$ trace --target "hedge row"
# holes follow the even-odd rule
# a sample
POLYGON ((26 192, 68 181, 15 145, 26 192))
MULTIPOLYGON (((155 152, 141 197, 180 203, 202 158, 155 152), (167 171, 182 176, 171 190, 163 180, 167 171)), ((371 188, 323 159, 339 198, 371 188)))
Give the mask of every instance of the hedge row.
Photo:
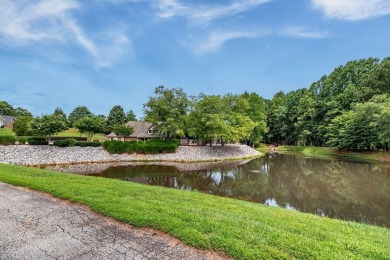
POLYGON ((95 142, 79 142, 75 139, 73 138, 70 138, 62 140, 57 140, 53 143, 55 146, 62 147, 71 147, 75 146, 86 147, 100 147, 101 145, 101 143, 95 142))
POLYGON ((53 141, 62 140, 73 139, 80 142, 84 142, 88 140, 87 139, 86 137, 73 137, 53 136, 55 137, 50 137, 50 140, 53 141))
POLYGON ((28 137, 27 140, 30 145, 48 145, 48 143, 45 137, 38 136, 36 137, 28 137))
POLYGON ((174 153, 179 145, 178 141, 152 141, 143 143, 143 142, 132 141, 128 142, 116 141, 104 141, 102 147, 107 151, 112 154, 136 153, 141 154, 147 154, 170 153, 174 153))
POLYGON ((0 145, 11 145, 15 144, 16 140, 15 136, 9 135, 3 135, 5 136, 0 136, 0 145))

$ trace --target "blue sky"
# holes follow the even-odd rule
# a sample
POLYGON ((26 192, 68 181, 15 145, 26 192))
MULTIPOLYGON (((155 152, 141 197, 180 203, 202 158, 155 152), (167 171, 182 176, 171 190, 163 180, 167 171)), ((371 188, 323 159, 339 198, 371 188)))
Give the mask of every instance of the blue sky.
POLYGON ((182 87, 189 95, 255 92, 269 99, 278 91, 288 91, 308 86, 323 75, 328 74, 336 67, 350 60, 372 57, 384 58, 390 55, 390 0, 173 0, 0 0, 0 100, 4 100, 15 106, 22 106, 36 115, 52 112, 56 107, 61 107, 67 114, 77 105, 85 105, 96 114, 107 114, 114 105, 122 105, 126 111, 132 109, 138 116, 142 116, 142 107, 157 86, 182 87))

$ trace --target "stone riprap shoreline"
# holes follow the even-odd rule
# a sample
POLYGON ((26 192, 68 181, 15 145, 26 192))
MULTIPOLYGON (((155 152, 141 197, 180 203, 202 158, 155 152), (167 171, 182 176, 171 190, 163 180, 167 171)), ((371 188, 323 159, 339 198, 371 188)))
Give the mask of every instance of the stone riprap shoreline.
POLYGON ((245 145, 227 145, 223 147, 189 146, 190 147, 183 146, 179 147, 176 153, 157 154, 153 155, 135 154, 125 154, 121 155, 115 154, 110 154, 101 147, 68 147, 64 148, 60 147, 52 146, 12 145, 13 146, 0 146, 0 163, 7 163, 31 166, 65 164, 105 162, 119 162, 142 161, 156 161, 179 162, 191 162, 208 161, 232 159, 237 159, 258 156, 259 152, 245 145))
POLYGON ((154 165, 159 166, 163 166, 174 167, 180 172, 186 172, 199 171, 213 169, 219 169, 225 167, 237 167, 246 163, 250 161, 250 159, 246 160, 235 160, 212 162, 190 162, 186 163, 176 162, 166 162, 162 161, 158 162, 125 162, 103 163, 94 163, 72 164, 67 164, 53 165, 45 166, 45 169, 63 172, 73 173, 86 175, 90 175, 99 174, 107 170, 112 167, 116 167, 141 166, 147 165, 152 166, 154 165))

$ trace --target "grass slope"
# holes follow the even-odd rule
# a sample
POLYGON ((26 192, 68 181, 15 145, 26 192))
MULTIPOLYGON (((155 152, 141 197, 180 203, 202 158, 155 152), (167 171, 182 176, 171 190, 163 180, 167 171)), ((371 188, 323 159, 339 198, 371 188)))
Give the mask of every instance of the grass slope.
MULTIPOLYGON (((68 129, 54 136, 65 137, 86 137, 86 135, 84 134, 80 134, 80 133, 77 129, 73 128, 68 129)), ((15 136, 15 133, 11 130, 13 129, 0 128, 0 136, 5 135, 10 135, 15 136)), ((106 136, 103 134, 96 134, 91 138, 94 140, 107 140, 106 136)))
POLYGON ((270 207, 258 204, 194 192, 148 186, 117 180, 60 173, 40 169, 0 164, 0 181, 14 185, 23 186, 49 193, 58 197, 90 206, 94 211, 140 227, 152 227, 166 232, 180 239, 190 245, 202 248, 220 250, 237 259, 265 259, 269 258, 288 259, 294 258, 305 259, 390 259, 390 230, 368 225, 342 221, 270 207))
POLYGON ((0 136, 9 135, 15 136, 15 133, 11 130, 13 129, 4 128, 0 128, 0 136))

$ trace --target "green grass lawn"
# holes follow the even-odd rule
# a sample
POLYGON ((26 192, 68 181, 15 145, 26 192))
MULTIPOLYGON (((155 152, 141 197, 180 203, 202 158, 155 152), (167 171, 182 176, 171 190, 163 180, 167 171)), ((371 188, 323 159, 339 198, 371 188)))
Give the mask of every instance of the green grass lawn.
MULTIPOLYGON (((80 133, 77 129, 73 128, 68 129, 54 136, 65 137, 86 137, 86 135, 80 133)), ((95 134, 92 138, 92 140, 107 140, 106 136, 103 134, 95 134)))
POLYGON ((11 130, 13 129, 4 128, 0 128, 0 136, 9 135, 15 136, 15 133, 11 130))
POLYGON ((34 168, 0 164, 0 181, 49 193, 57 197, 88 205, 92 210, 130 224, 140 227, 152 227, 168 233, 180 239, 189 245, 207 249, 220 250, 237 259, 289 259, 293 258, 306 259, 390 259, 390 229, 320 217, 278 208, 269 207, 259 204, 193 192, 137 184, 118 180, 61 173, 34 168))
MULTIPOLYGON (((67 130, 60 133, 54 136, 67 137, 86 137, 86 135, 82 134, 80 134, 78 130, 74 128, 71 128, 67 130)), ((15 136, 15 133, 11 130, 13 129, 0 128, 0 136, 3 135, 11 135, 15 136)), ((93 140, 107 140, 106 136, 103 134, 97 134, 92 137, 93 140)))

